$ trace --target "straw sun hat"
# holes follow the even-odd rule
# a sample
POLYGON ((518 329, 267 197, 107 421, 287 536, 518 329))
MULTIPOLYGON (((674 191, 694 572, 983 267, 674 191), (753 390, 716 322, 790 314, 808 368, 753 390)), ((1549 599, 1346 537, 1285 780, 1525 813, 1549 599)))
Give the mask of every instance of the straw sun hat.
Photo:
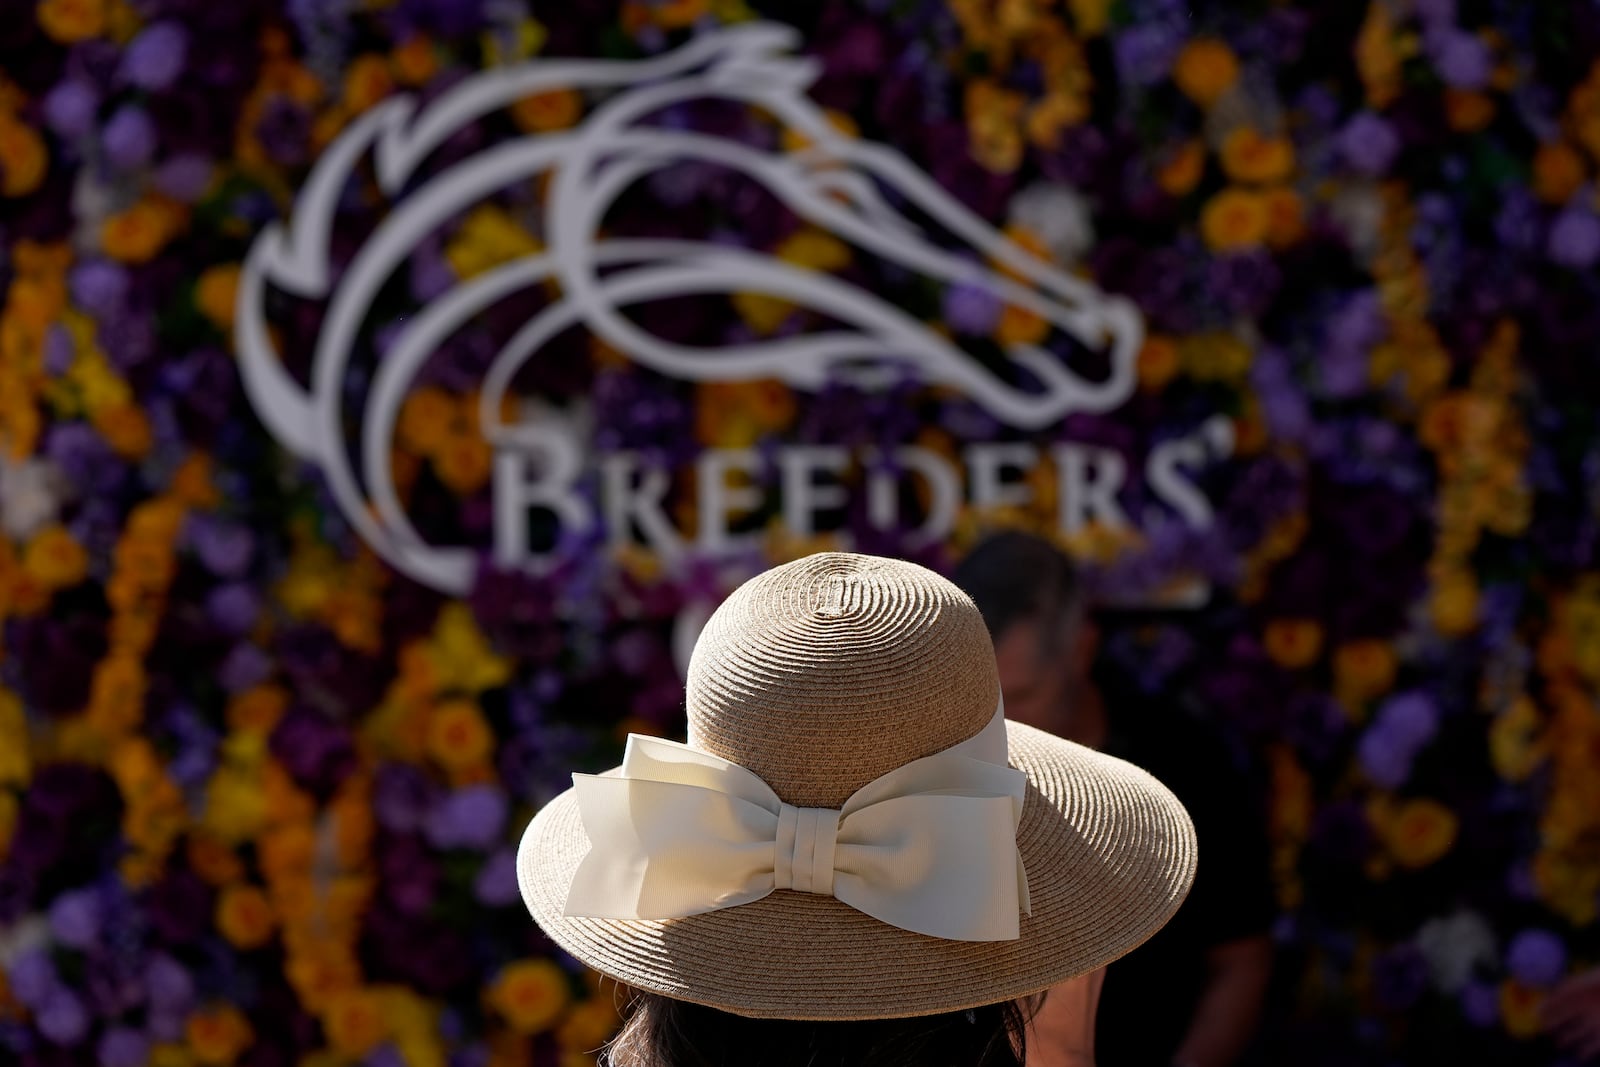
POLYGON ((710 618, 694 650, 687 679, 688 745, 633 738, 624 766, 600 776, 574 776, 575 785, 540 811, 526 829, 517 859, 521 892, 534 919, 560 946, 591 967, 628 985, 747 1016, 818 1020, 904 1017, 952 1011, 1027 995, 1099 968, 1140 945, 1174 914, 1191 885, 1196 862, 1194 830, 1183 807, 1160 782, 1131 765, 1024 725, 1003 721, 992 641, 972 600, 944 578, 908 562, 829 552, 779 567, 745 582, 710 618))

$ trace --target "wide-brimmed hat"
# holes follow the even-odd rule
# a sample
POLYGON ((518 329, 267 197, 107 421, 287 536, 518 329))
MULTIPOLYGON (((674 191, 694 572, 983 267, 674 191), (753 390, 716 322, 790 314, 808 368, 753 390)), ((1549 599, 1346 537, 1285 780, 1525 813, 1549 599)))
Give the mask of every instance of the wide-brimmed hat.
POLYGON ((1197 855, 1193 826, 1179 801, 1155 778, 1128 763, 1003 718, 994 652, 980 613, 964 593, 934 572, 904 561, 828 552, 769 570, 745 583, 711 616, 694 649, 687 678, 688 744, 633 738, 623 767, 584 777, 534 816, 517 856, 520 890, 533 917, 555 942, 592 968, 630 986, 748 1016, 796 1019, 867 1019, 934 1014, 1017 998, 1098 969, 1143 943, 1177 911, 1193 879, 1197 855))

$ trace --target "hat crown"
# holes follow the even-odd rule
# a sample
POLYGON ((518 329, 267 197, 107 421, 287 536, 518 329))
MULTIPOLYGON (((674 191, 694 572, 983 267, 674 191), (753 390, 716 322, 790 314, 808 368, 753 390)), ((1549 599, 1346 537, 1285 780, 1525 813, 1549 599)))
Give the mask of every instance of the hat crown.
POLYGON ((1000 693, 992 644, 978 609, 960 589, 934 572, 904 561, 846 553, 822 553, 768 571, 742 584, 709 619, 691 657, 687 682, 688 742, 693 746, 743 766, 763 779, 784 802, 800 807, 839 808, 855 790, 899 766, 948 748, 978 734, 994 715, 1000 693))

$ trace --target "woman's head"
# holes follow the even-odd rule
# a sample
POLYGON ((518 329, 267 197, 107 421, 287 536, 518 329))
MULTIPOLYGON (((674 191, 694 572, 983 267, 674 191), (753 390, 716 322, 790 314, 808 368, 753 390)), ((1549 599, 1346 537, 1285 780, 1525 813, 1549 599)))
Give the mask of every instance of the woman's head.
POLYGON ((1026 1031, 1031 1004, 1017 1000, 935 1015, 881 1020, 804 1021, 747 1018, 696 1004, 652 994, 641 994, 632 1002, 623 1029, 611 1043, 602 1062, 608 1067, 743 1067, 757 1061, 764 1067, 1022 1067, 1026 1056, 1026 1031))
MULTIPOLYGON (((1138 945, 1178 909, 1194 873, 1194 829, 1177 800, 1148 774, 1112 758, 1004 718, 990 636, 973 601, 940 575, 902 561, 831 552, 776 568, 745 583, 712 615, 692 657, 687 699, 689 743, 632 737, 622 766, 602 776, 574 775, 574 787, 537 814, 524 837, 517 864, 523 896, 533 916, 557 943, 588 965, 634 988, 750 1018, 838 1023, 916 1017, 931 1021, 976 1005, 1012 1002, 1093 971, 1138 945)), ((746 1062, 774 1062, 764 1050, 745 1050, 746 1062)), ((672 1018, 717 1019, 686 1007, 672 1018)), ((740 1022, 744 1034, 783 1031, 740 1022)))

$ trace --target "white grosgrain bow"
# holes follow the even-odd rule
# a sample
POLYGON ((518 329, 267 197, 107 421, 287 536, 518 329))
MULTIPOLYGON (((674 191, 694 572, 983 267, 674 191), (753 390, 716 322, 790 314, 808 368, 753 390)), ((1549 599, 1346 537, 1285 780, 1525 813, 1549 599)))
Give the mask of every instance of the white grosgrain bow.
POLYGON ((982 732, 959 745, 899 767, 860 788, 838 809, 800 808, 784 803, 760 777, 736 764, 675 742, 631 734, 620 771, 607 776, 573 775, 576 803, 592 846, 575 873, 565 906, 566 916, 664 920, 748 904, 782 888, 828 895, 892 926, 940 938, 967 941, 1003 941, 1019 937, 1020 913, 1030 912, 1027 880, 1015 839, 1027 785, 1024 773, 1008 767, 1004 712, 999 710, 982 732))

